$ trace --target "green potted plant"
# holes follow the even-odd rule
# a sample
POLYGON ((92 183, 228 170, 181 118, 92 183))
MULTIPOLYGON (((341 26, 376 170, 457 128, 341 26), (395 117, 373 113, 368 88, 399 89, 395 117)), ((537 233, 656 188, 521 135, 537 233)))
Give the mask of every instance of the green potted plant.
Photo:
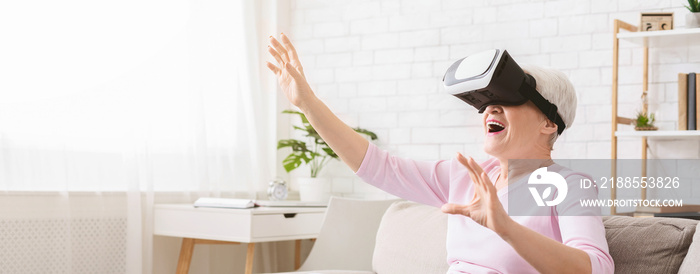
MULTIPOLYGON (((296 139, 286 139, 278 141, 277 150, 289 147, 293 150, 282 162, 284 168, 288 173, 304 164, 307 164, 310 169, 310 176, 307 178, 298 178, 301 200, 308 201, 326 201, 330 194, 330 184, 328 178, 319 178, 318 176, 323 168, 333 159, 339 159, 338 155, 332 150, 311 125, 303 113, 291 110, 284 110, 282 113, 297 115, 301 118, 302 126, 292 126, 297 130, 302 131, 305 137, 309 138, 309 142, 296 139)), ((353 128, 357 132, 367 136, 372 140, 379 139, 375 133, 365 129, 359 128, 353 128)))
POLYGON ((684 6, 691 12, 688 14, 686 14, 686 27, 689 28, 695 28, 700 27, 700 2, 697 0, 688 0, 688 5, 684 6))
POLYGON ((653 113, 648 114, 647 112, 641 111, 636 114, 636 119, 634 120, 635 130, 642 131, 657 130, 659 129, 653 125, 655 118, 653 113))

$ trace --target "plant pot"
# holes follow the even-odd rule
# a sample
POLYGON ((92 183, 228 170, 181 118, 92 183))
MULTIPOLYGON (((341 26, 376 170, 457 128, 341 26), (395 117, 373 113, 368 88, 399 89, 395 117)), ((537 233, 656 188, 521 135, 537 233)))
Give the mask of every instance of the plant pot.
POLYGON ((690 13, 686 14, 686 27, 689 28, 696 28, 700 27, 700 12, 695 12, 697 13, 690 13))
POLYGON ((648 126, 644 127, 635 127, 635 130, 640 131, 653 131, 658 130, 658 128, 654 126, 648 126))
POLYGON ((307 202, 328 202, 330 198, 331 194, 331 186, 329 178, 314 178, 306 177, 304 178, 297 178, 299 189, 300 200, 307 202))

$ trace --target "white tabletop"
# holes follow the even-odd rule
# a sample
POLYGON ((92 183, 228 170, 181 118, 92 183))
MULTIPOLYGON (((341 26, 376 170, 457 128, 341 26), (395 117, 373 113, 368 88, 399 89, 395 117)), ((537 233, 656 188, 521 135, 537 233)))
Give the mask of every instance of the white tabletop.
POLYGON ((159 209, 181 210, 186 211, 191 210, 231 214, 255 215, 268 214, 302 213, 324 213, 327 209, 324 207, 259 207, 242 209, 228 208, 195 207, 191 204, 157 204, 154 208, 159 209))
POLYGON ((248 243, 316 238, 320 230, 326 211, 326 207, 261 207, 245 209, 213 208, 200 207, 196 208, 191 204, 156 204, 154 211, 154 235, 213 240, 241 242, 248 243))

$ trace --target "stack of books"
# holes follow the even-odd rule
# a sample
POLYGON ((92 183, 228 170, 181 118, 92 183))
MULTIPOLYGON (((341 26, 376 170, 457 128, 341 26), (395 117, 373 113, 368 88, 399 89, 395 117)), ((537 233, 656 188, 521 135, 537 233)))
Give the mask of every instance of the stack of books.
POLYGON ((202 207, 225 208, 237 208, 241 209, 257 207, 259 206, 255 200, 244 199, 226 198, 221 198, 203 197, 196 200, 193 207, 202 207))
POLYGON ((678 83, 679 87, 678 91, 679 119, 678 130, 697 130, 700 126, 700 113, 697 109, 698 105, 700 105, 700 85, 698 85, 698 78, 696 73, 679 73, 679 79, 678 83))
POLYGON ((261 207, 326 207, 328 202, 285 201, 255 200, 248 199, 226 198, 203 197, 196 200, 193 207, 225 208, 242 209, 261 207))

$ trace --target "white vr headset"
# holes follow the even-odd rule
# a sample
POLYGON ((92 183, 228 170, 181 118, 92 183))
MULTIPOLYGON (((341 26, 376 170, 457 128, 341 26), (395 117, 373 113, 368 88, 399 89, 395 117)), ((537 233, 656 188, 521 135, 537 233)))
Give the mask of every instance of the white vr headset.
POLYGON ((457 61, 449 67, 443 79, 443 83, 446 91, 476 108, 481 113, 490 105, 521 105, 531 100, 546 117, 558 126, 558 132, 560 136, 566 126, 557 111, 558 107, 547 100, 535 89, 537 81, 530 75, 525 73, 504 49, 492 49, 468 56, 457 61))

